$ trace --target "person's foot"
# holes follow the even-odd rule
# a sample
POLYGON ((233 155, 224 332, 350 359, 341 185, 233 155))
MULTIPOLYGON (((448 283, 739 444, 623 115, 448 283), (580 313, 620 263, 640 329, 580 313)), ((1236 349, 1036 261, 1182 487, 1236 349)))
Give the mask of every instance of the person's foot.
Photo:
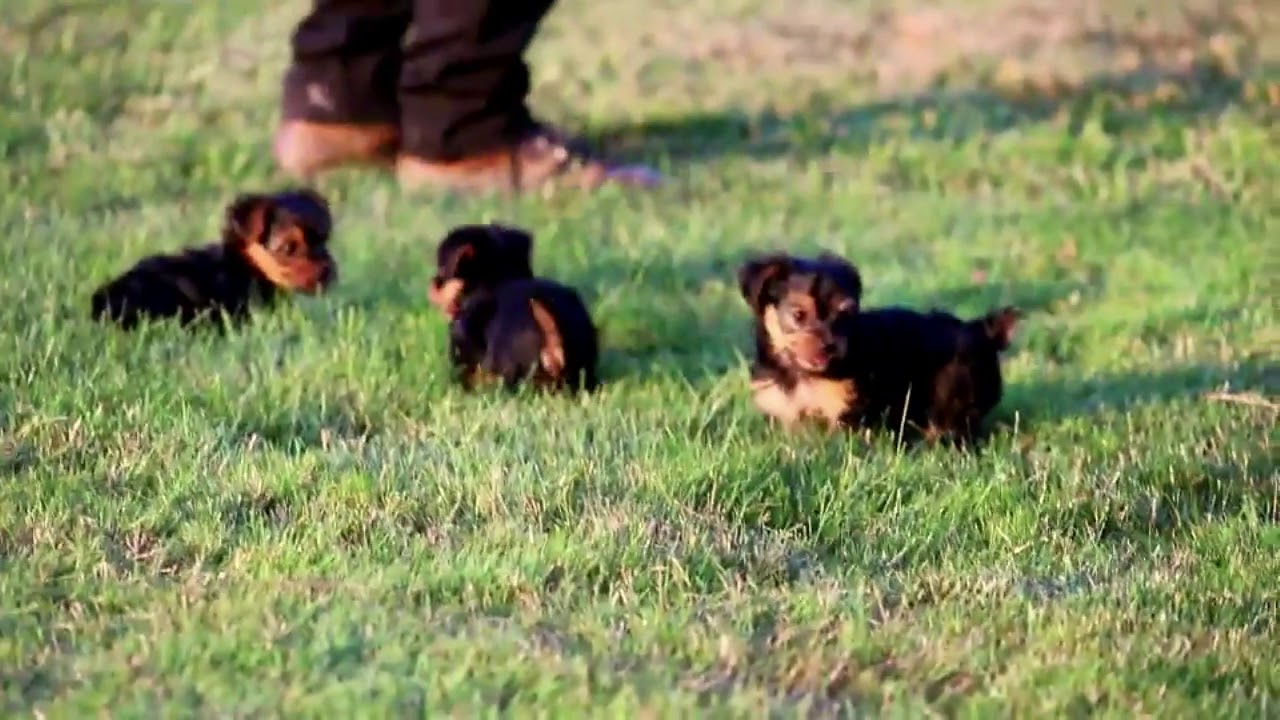
POLYGON ((400 131, 394 124, 340 124, 320 123, 303 120, 284 120, 277 129, 274 145, 274 154, 278 165, 287 174, 300 178, 307 178, 322 171, 345 165, 360 164, 381 166, 389 169, 395 165, 400 131))
POLYGON ((526 192, 559 187, 593 190, 607 184, 646 188, 660 184, 662 179, 658 172, 645 166, 613 164, 579 145, 545 128, 539 128, 514 146, 481 156, 450 162, 435 161, 401 152, 396 162, 396 172, 401 185, 407 189, 429 188, 481 193, 492 192, 526 192))

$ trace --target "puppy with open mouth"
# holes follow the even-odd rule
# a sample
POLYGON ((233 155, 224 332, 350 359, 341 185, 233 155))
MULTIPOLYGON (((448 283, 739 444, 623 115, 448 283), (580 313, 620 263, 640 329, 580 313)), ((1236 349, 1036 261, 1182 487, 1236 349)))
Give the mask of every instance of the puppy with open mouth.
POLYGON ((575 290, 557 282, 534 276, 531 268, 532 236, 524 230, 495 224, 459 226, 448 233, 437 249, 437 272, 431 282, 427 297, 450 319, 450 357, 463 387, 469 389, 486 382, 496 382, 513 389, 527 380, 544 389, 592 390, 597 386, 598 334, 583 300, 575 290))
POLYGON ((327 201, 318 193, 305 189, 268 194, 245 194, 238 197, 226 208, 221 242, 170 254, 153 255, 140 261, 125 272, 95 290, 91 298, 92 317, 130 330, 146 319, 176 319, 185 327, 223 319, 235 324, 247 320, 253 306, 268 307, 286 293, 320 294, 337 281, 337 264, 328 248, 333 222, 327 201))
POLYGON ((756 407, 788 428, 806 418, 817 419, 832 427, 857 423, 860 406, 855 380, 846 364, 847 341, 841 332, 842 319, 857 313, 862 295, 862 280, 857 268, 845 260, 829 253, 808 259, 779 254, 753 258, 738 269, 739 290, 755 315, 756 357, 751 370, 751 383, 756 407))
POLYGON ((862 279, 855 265, 830 253, 811 258, 773 255, 751 259, 738 272, 740 291, 755 315, 756 357, 751 370, 754 405, 788 428, 807 418, 819 420, 829 427, 887 428, 917 438, 968 443, 977 437, 983 420, 1000 401, 1003 389, 999 355, 1008 348, 1022 313, 1015 307, 1002 307, 976 319, 964 320, 938 310, 925 313, 901 307, 861 308, 862 279))

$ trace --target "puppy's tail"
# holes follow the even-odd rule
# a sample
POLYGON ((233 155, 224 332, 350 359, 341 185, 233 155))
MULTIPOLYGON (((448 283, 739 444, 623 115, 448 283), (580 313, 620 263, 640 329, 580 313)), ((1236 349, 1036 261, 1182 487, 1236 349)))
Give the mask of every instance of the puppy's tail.
POLYGON ((542 334, 543 339, 540 354, 540 362, 546 372, 553 377, 559 377, 565 368, 565 354, 563 338, 552 314, 542 302, 536 299, 530 299, 530 307, 534 320, 542 334))
POLYGON ((1016 328, 1023 316, 1022 311, 1015 306, 1007 306, 993 311, 971 323, 987 338, 995 345, 998 351, 1004 351, 1010 346, 1016 328))

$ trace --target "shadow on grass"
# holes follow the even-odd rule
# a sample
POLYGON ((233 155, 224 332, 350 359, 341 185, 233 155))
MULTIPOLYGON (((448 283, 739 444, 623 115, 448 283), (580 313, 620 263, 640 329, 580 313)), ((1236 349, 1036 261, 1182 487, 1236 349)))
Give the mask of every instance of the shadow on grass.
MULTIPOLYGON (((592 135, 597 142, 622 158, 668 157, 678 162, 705 162, 729 155, 762 160, 786 157, 803 160, 838 152, 858 152, 891 137, 963 143, 977 137, 996 135, 1059 119, 1065 120, 1068 136, 1077 137, 1094 122, 1107 134, 1125 134, 1157 123, 1182 127, 1216 119, 1231 108, 1254 109, 1255 103, 1245 99, 1249 79, 1280 75, 1280 67, 1265 66, 1249 77, 1229 72, 1213 61, 1198 61, 1186 72, 1139 71, 1121 74, 1098 74, 1073 88, 1000 88, 989 85, 968 91, 939 90, 843 108, 820 96, 812 97, 805 106, 787 114, 768 112, 753 115, 732 109, 677 117, 659 118, 632 125, 599 127, 592 135)), ((1257 112, 1267 112, 1261 104, 1256 104, 1257 112)))
MULTIPOLYGON (((1099 462, 1128 465, 1122 484, 1129 492, 1115 492, 1101 487, 1050 510, 1048 524, 1068 534, 1103 542, 1137 541, 1177 535, 1196 524, 1211 519, 1237 517, 1244 513, 1263 524, 1280 523, 1274 451, 1264 437, 1277 418, 1274 406, 1235 406, 1244 416, 1233 421, 1245 425, 1230 432, 1187 435, 1184 448, 1170 458, 1170 465, 1108 459, 1099 462)), ((1161 372, 1128 372, 1096 378, 1041 381, 1013 387, 992 425, 1003 425, 995 431, 1007 431, 1016 411, 1021 427, 1064 418, 1093 418, 1104 412, 1121 414, 1150 403, 1197 399, 1205 404, 1217 401, 1206 394, 1228 388, 1236 393, 1253 392, 1272 397, 1280 386, 1280 373, 1274 364, 1258 357, 1230 367, 1208 364, 1196 364, 1161 372)), ((1125 458, 1132 452, 1125 441, 1113 455, 1125 458)))
POLYGON ((1234 366, 1197 364, 1161 371, 1134 371, 1084 378, 1073 377, 1025 382, 1006 382, 1005 398, 993 419, 997 424, 1011 424, 1016 413, 1021 421, 1039 422, 1093 415, 1105 411, 1121 413, 1142 405, 1186 398, 1195 398, 1227 387, 1233 391, 1253 390, 1270 396, 1280 390, 1280 370, 1274 364, 1258 356, 1234 366))
POLYGON ((311 400, 299 407, 255 407, 242 412, 238 418, 223 428, 222 434, 225 440, 243 446, 245 450, 252 451, 260 449, 277 451, 296 456, 315 450, 328 451, 333 447, 362 443, 386 430, 384 423, 360 403, 344 397, 311 400))

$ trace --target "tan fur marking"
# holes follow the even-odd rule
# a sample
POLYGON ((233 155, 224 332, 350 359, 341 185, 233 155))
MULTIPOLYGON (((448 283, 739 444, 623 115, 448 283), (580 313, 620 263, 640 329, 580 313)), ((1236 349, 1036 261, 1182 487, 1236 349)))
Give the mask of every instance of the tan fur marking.
POLYGON ((456 309, 454 306, 464 287, 464 281, 455 278, 447 280, 438 287, 433 284, 428 288, 428 297, 430 301, 451 319, 456 309))
POLYGON ((795 292, 789 292, 785 298, 786 304, 790 306, 799 306, 807 315, 812 316, 816 313, 817 306, 813 296, 807 293, 795 292))
POLYGON ((794 393, 804 415, 823 419, 833 427, 838 425, 842 416, 849 408, 855 397, 853 382, 845 380, 833 380, 821 378, 810 378, 801 381, 795 389, 794 393))
POLYGON ((790 429, 800 418, 800 409, 790 394, 771 380, 755 380, 751 383, 754 404, 762 412, 778 421, 790 429))
POLYGON ((530 299, 530 307, 535 321, 543 335, 543 345, 540 356, 542 366, 552 377, 557 377, 563 372, 565 365, 565 360, 563 339, 552 315, 540 301, 530 299))
POLYGON ((789 393, 772 380, 752 380, 753 400, 759 410, 781 422, 785 427, 791 427, 804 418, 822 419, 829 428, 839 427, 842 416, 852 404, 856 396, 852 382, 845 380, 834 380, 819 378, 809 378, 803 380, 789 393))
POLYGON ((770 305, 765 308, 762 315, 763 324, 772 350, 779 351, 789 350, 788 335, 782 330, 780 325, 776 306, 770 305))
POLYGON ((290 267, 281 262, 264 247, 255 241, 250 241, 243 249, 243 253, 250 263, 264 275, 274 285, 285 288, 297 288, 298 283, 290 267))
POLYGON ((288 261, 282 261, 259 243, 252 243, 242 248, 242 252, 248 261, 264 275, 272 284, 284 289, 311 293, 318 289, 320 280, 321 266, 307 259, 299 259, 288 261))
MULTIPOLYGON (((763 322, 771 350, 776 358, 788 365, 795 365, 797 356, 804 358, 810 358, 817 354, 822 345, 821 341, 811 333, 802 331, 788 332, 782 328, 776 305, 767 306, 762 315, 763 322)), ((807 298, 810 309, 807 311, 812 313, 812 300, 807 298)))
POLYGON ((930 423, 921 430, 924 441, 929 444, 935 444, 944 438, 945 434, 937 425, 930 423))
POLYGON ((288 241, 292 241, 299 245, 304 245, 306 240, 305 234, 302 228, 296 225, 291 225, 285 228, 277 230, 271 234, 271 236, 266 244, 270 251, 274 252, 278 251, 285 246, 288 241))

